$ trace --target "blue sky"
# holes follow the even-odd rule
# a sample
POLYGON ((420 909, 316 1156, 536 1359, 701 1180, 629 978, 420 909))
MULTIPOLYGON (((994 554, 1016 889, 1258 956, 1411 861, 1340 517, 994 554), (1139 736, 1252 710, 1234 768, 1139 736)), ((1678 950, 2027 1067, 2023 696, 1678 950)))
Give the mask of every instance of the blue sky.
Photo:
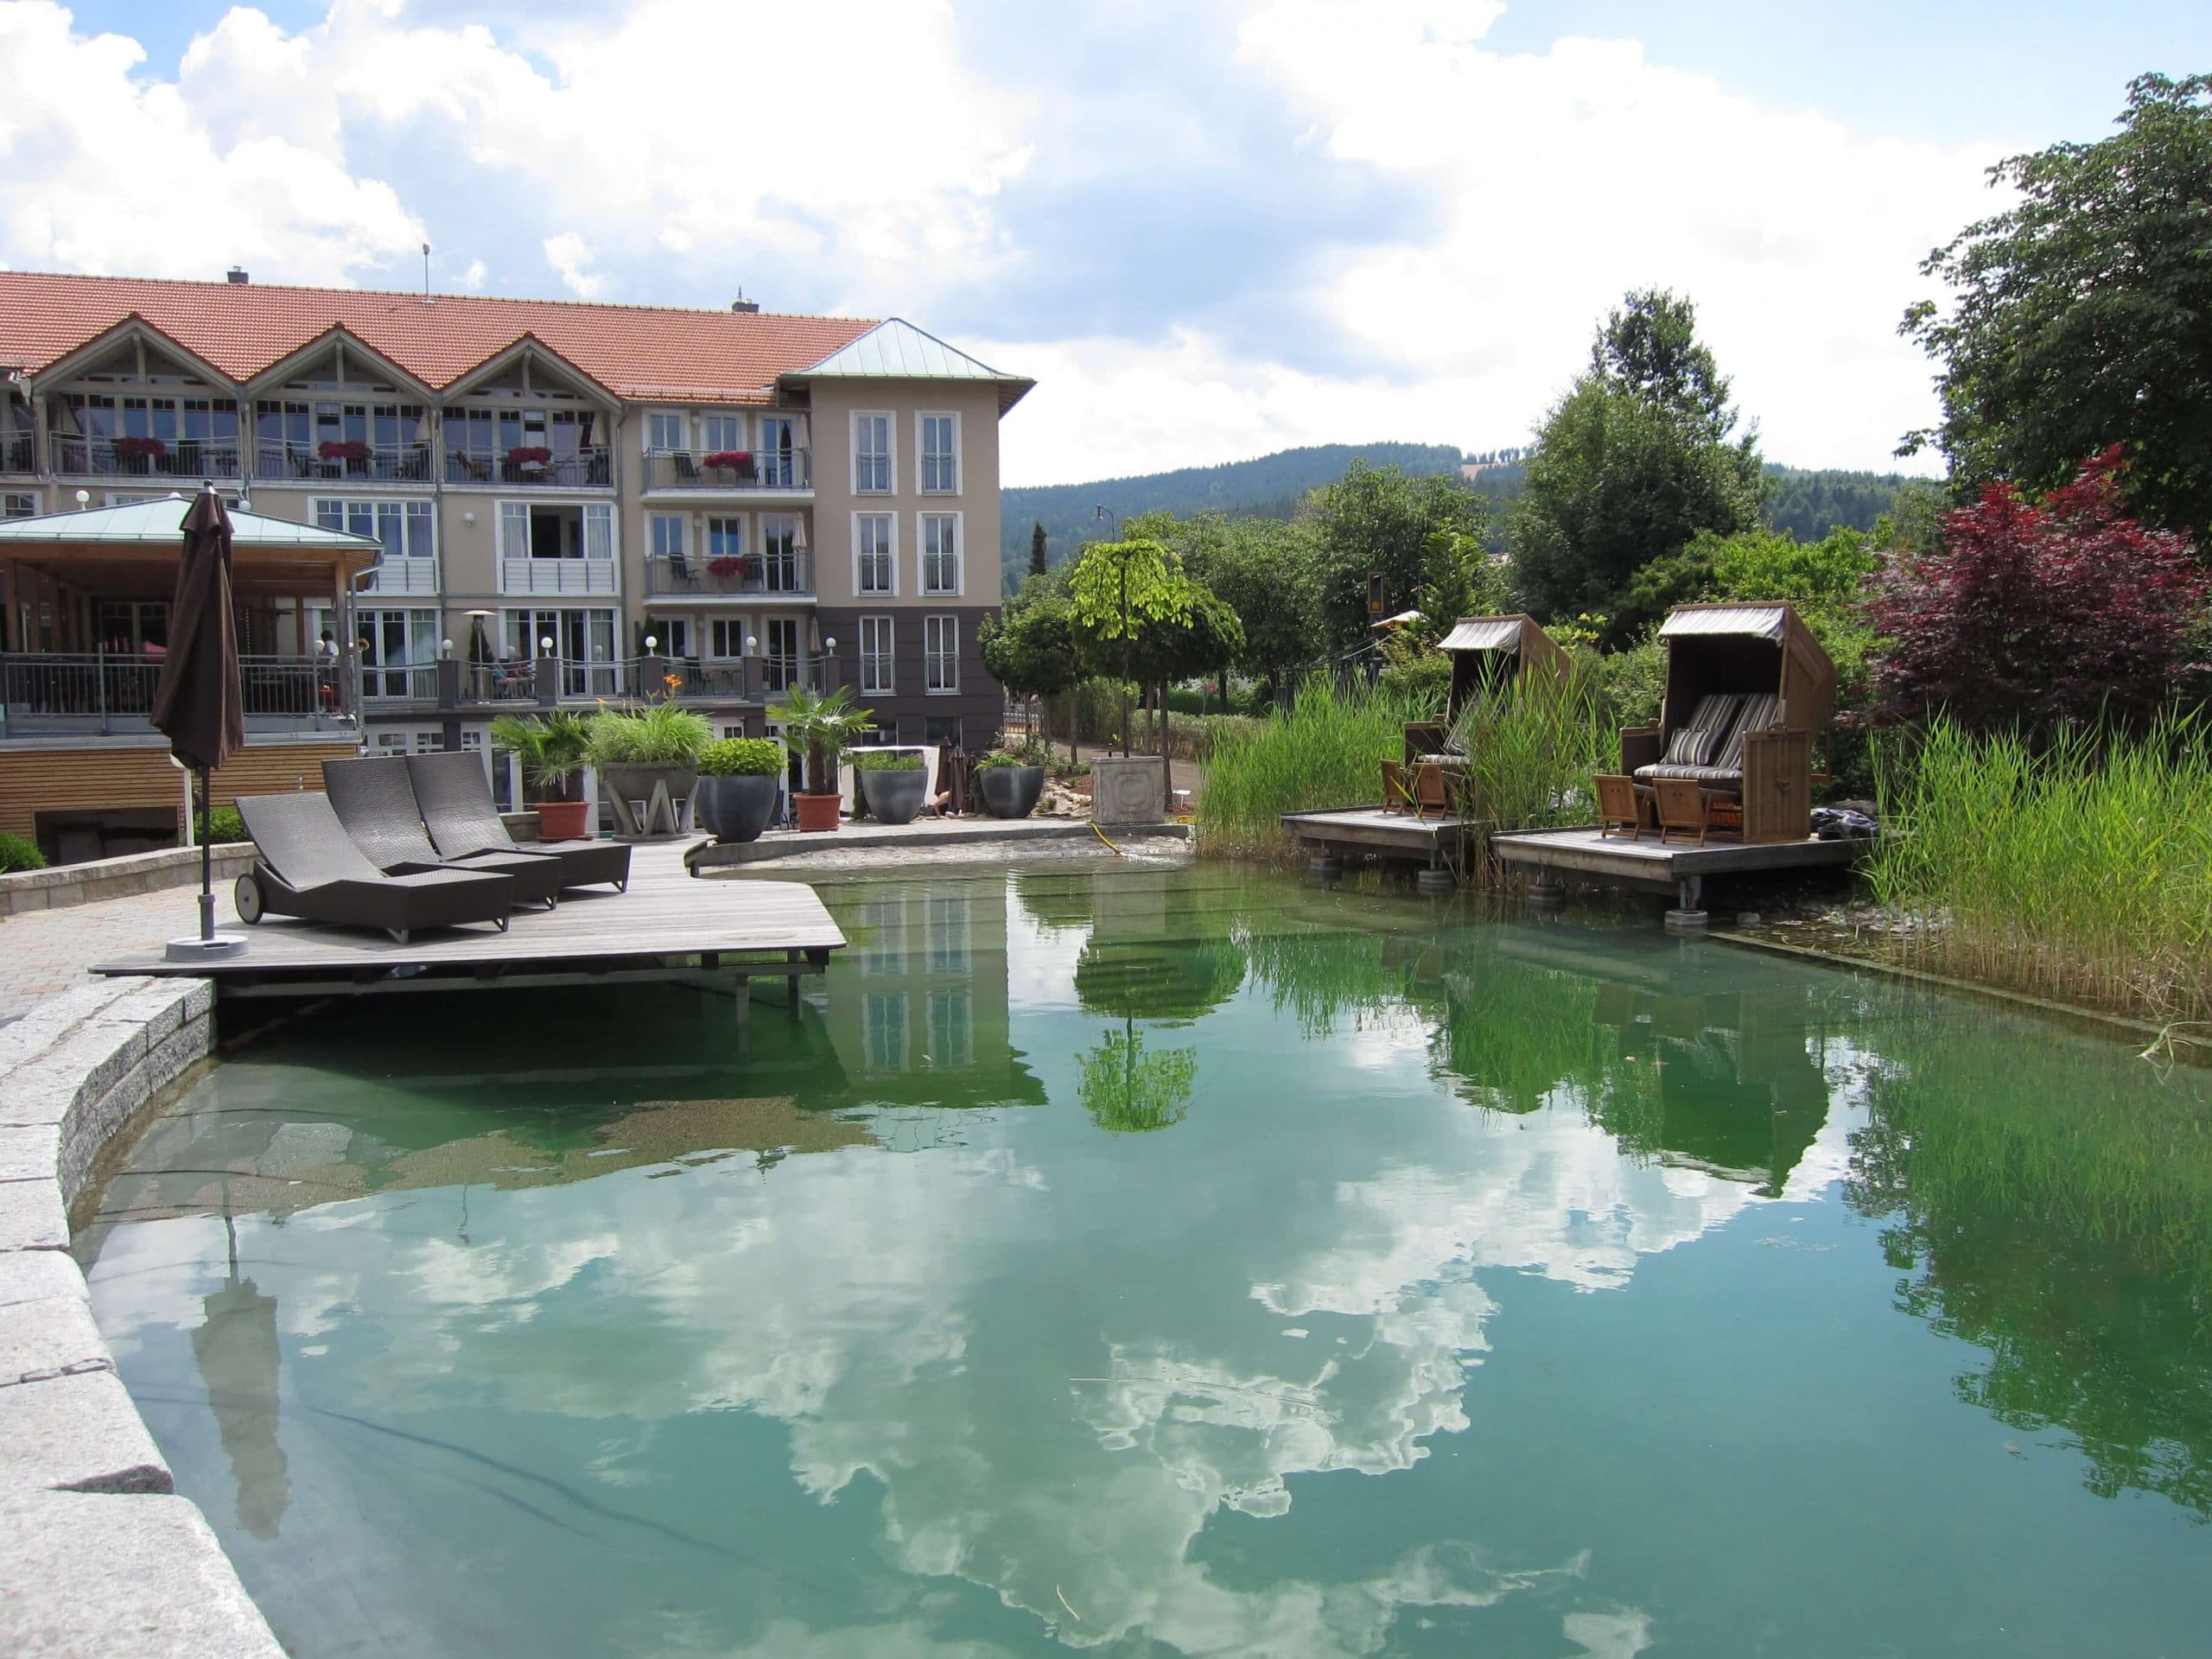
POLYGON ((1592 324, 1630 287, 1658 283, 1689 294, 1771 456, 1803 464, 1884 465, 1900 433, 1929 417, 1928 367, 1894 333, 1927 249, 1995 206, 1981 175, 1999 154, 2106 132, 2133 73, 2212 65, 2212 8, 2168 3, 1751 6, 1602 0, 1139 0, 1046 7, 1002 0, 821 0, 803 9, 750 0, 268 0, 261 8, 25 0, 0 9, 0 264, 207 276, 238 258, 260 279, 412 287, 427 238, 441 289, 719 306, 741 287, 773 309, 903 315, 1041 384, 1005 429, 1007 480, 1040 482, 1237 458, 1294 442, 1402 437, 1484 448, 1522 441, 1579 366, 1592 324), (117 164, 139 153, 167 157, 162 170, 117 164))

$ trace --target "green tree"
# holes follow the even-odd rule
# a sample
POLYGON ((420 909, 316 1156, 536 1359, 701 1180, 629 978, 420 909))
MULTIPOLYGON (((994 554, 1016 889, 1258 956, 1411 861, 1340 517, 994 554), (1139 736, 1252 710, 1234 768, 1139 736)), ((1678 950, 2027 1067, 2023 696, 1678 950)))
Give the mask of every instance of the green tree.
MULTIPOLYGON (((1008 607, 1002 620, 986 619, 978 632, 979 647, 985 666, 1006 690, 1020 696, 1051 697, 1071 689, 1081 677, 1083 667, 1080 646, 1071 607, 1064 596, 1043 592, 1019 607, 1008 607)), ((1071 759, 1074 759, 1076 737, 1072 727, 1068 734, 1071 759)))
POLYGON ((1709 352, 1694 342, 1694 313, 1688 302, 1666 293, 1634 293, 1598 333, 1589 368, 1551 411, 1541 432, 1508 528, 1514 578, 1523 601, 1542 619, 1590 614, 1611 617, 1606 643, 1619 644, 1635 632, 1626 601, 1637 572, 1681 552, 1700 530, 1726 535, 1757 525, 1763 493, 1755 434, 1731 438, 1738 419, 1709 352))
POLYGON ((1174 554, 1155 540, 1137 538, 1086 545, 1070 578, 1070 598, 1079 639, 1094 660, 1115 663, 1121 679, 1121 731, 1123 755, 1130 753, 1128 686, 1138 645, 1163 626, 1188 624, 1196 591, 1174 554))
POLYGON ((1989 176, 2019 196, 2011 209, 1971 226, 1922 266, 1957 295, 1948 310, 1925 300, 1909 309, 1900 329, 1938 359, 1943 418, 1936 429, 1907 435, 1903 454, 1936 443, 1962 483, 2009 482, 2034 493, 2067 485, 2086 459, 2122 445, 2134 511, 2157 526, 2203 534, 2212 527, 2212 75, 2172 79, 2151 73, 2132 81, 2116 134, 2094 143, 2069 143, 1999 162, 1989 176))
POLYGON ((1366 643, 1369 635, 1368 585, 1370 575, 1381 576, 1386 605, 1392 610, 1414 607, 1433 576, 1432 558, 1439 535, 1480 546, 1486 529, 1488 504, 1455 475, 1409 477, 1394 467, 1376 468, 1356 461, 1340 482, 1313 492, 1301 511, 1301 523, 1311 536, 1319 569, 1319 613, 1325 649, 1344 652, 1366 643))
POLYGON ((1242 645, 1227 664, 1260 680, 1269 693, 1321 653, 1323 646, 1318 613, 1319 588, 1313 537, 1307 526, 1265 518, 1235 518, 1210 511, 1179 524, 1173 521, 1162 538, 1182 556, 1187 572, 1233 611, 1240 626, 1242 645))
POLYGON ((1041 520, 1033 521, 1028 574, 1041 577, 1048 573, 1048 538, 1046 528, 1041 520))

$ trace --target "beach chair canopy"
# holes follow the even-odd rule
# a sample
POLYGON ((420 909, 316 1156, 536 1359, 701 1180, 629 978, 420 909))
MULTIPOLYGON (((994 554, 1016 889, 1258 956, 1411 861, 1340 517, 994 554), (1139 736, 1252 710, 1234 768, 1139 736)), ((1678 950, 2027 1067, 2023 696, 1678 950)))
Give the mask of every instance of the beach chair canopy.
POLYGON ((1834 715, 1836 676, 1831 658, 1788 603, 1778 601, 1761 604, 1703 604, 1676 607, 1658 629, 1668 658, 1662 727, 1669 735, 1689 722, 1702 699, 1719 693, 1778 697, 1777 723, 1825 741, 1834 715))
POLYGON ((1459 619, 1438 647, 1454 658, 1448 709, 1454 714, 1475 692, 1510 683, 1525 683, 1532 677, 1547 684, 1563 685, 1572 673, 1572 659, 1529 615, 1519 613, 1459 619))

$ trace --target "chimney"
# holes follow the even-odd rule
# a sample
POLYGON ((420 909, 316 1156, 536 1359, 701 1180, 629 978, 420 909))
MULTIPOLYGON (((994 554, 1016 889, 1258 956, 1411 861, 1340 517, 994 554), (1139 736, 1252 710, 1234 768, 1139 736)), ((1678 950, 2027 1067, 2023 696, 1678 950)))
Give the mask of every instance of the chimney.
POLYGON ((760 308, 760 302, 756 300, 749 300, 744 297, 741 289, 739 296, 732 302, 730 309, 734 313, 742 314, 758 314, 760 308))
POLYGON ((234 265, 226 272, 226 280, 228 283, 237 285, 246 285, 250 280, 248 272, 241 267, 234 265))

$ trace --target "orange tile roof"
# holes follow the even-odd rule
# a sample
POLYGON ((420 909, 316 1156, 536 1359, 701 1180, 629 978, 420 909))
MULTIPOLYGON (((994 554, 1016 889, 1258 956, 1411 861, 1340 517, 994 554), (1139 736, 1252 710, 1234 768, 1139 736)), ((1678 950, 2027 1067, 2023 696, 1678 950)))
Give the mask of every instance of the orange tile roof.
POLYGON ((454 295, 423 296, 391 292, 0 271, 0 362, 35 373, 135 315, 238 382, 245 381, 338 325, 433 389, 442 388, 528 334, 620 397, 709 402, 765 400, 778 378, 829 357, 875 326, 872 321, 454 295))

